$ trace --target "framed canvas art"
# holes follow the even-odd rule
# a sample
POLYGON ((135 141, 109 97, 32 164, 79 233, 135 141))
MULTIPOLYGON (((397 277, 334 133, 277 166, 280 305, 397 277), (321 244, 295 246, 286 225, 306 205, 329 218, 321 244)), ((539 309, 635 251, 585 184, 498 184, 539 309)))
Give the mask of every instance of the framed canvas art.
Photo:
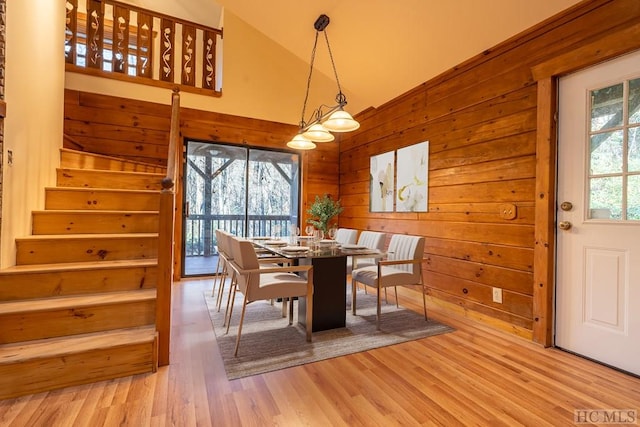
POLYGON ((394 152, 392 151, 370 157, 370 212, 392 212, 394 208, 394 152))
POLYGON ((395 204, 397 212, 426 212, 428 209, 428 169, 429 141, 416 144, 397 150, 397 173, 396 196, 395 204))

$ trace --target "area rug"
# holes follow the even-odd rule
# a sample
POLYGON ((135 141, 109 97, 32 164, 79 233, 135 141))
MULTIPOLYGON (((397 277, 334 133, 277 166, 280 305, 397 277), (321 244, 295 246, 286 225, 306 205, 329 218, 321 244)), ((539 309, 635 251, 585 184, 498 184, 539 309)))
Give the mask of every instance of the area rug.
POLYGON ((427 337, 454 331, 451 327, 432 320, 425 321, 423 315, 407 309, 398 308, 393 304, 382 304, 381 331, 376 331, 376 296, 359 292, 357 302, 357 316, 352 316, 350 308, 350 297, 347 302, 346 327, 313 333, 313 339, 311 343, 306 342, 304 328, 297 324, 297 300, 294 304, 294 325, 288 326, 288 318, 282 318, 281 304, 277 302, 272 305, 266 301, 256 301, 247 306, 238 355, 234 357, 233 353, 235 345, 243 297, 238 293, 228 335, 223 325, 224 307, 218 312, 215 301, 208 291, 204 295, 228 379, 231 380, 322 360, 427 337))

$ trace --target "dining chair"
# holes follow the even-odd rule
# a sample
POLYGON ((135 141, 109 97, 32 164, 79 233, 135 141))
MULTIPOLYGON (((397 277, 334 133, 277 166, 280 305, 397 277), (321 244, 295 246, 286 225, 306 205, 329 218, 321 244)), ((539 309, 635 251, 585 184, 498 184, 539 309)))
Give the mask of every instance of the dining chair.
MULTIPOLYGON (((217 310, 220 311, 224 291, 226 282, 226 279, 230 272, 229 263, 232 259, 229 244, 229 239, 231 235, 227 232, 220 229, 216 229, 216 237, 218 244, 218 252, 219 256, 218 265, 222 264, 222 268, 220 274, 214 277, 214 288, 216 284, 216 279, 219 279, 218 290, 216 301, 217 310)), ((233 283, 235 279, 233 276, 233 272, 231 270, 231 283, 233 283)))
POLYGON ((221 254, 220 239, 221 241, 220 234, 220 229, 215 229, 216 243, 215 248, 218 255, 218 260, 216 264, 216 268, 213 280, 212 291, 212 297, 215 296, 216 286, 217 282, 222 276, 221 274, 223 270, 224 261, 221 254))
MULTIPOLYGON (((391 238, 386 259, 378 261, 376 265, 359 268, 352 270, 352 314, 356 314, 356 282, 376 288, 377 296, 376 327, 380 330, 381 300, 381 290, 393 286, 396 291, 396 305, 398 301, 397 286, 419 285, 423 288, 422 270, 421 264, 423 260, 425 237, 394 234, 391 238)), ((425 320, 427 320, 426 301, 423 289, 421 289, 425 320)))
MULTIPOLYGON (((271 252, 258 250, 254 245, 254 249, 258 258, 259 268, 273 268, 290 264, 290 260, 279 256, 274 256, 271 252)), ((223 326, 227 326, 227 333, 229 325, 227 322, 228 314, 233 303, 232 295, 237 285, 237 274, 235 270, 230 267, 228 269, 231 273, 230 287, 228 292, 223 326)), ((234 259, 234 246, 230 243, 238 238, 230 233, 222 231, 222 243, 223 243, 226 266, 234 259)), ((283 318, 285 316, 287 301, 286 299, 282 299, 283 318)), ((222 295, 219 292, 218 308, 219 312, 222 301, 222 295)), ((224 282, 218 290, 224 293, 224 282)))
MULTIPOLYGON (((359 247, 363 247, 368 249, 377 250, 381 253, 384 251, 387 233, 370 231, 365 230, 361 232, 356 243, 359 247)), ((347 274, 351 274, 353 269, 376 265, 378 258, 373 257, 367 258, 368 257, 348 256, 347 259, 347 274)))
MULTIPOLYGON (((236 274, 236 285, 233 289, 232 300, 235 299, 236 291, 240 291, 244 296, 234 353, 236 357, 238 352, 243 324, 247 305, 253 301, 262 300, 269 300, 277 298, 288 298, 291 302, 289 306, 289 326, 293 321, 293 307, 292 298, 297 297, 306 297, 307 310, 306 315, 306 341, 311 342, 312 336, 313 278, 313 265, 293 266, 289 265, 273 267, 261 267, 254 247, 251 241, 232 238, 230 243, 232 247, 233 259, 229 264, 236 274), (295 272, 306 272, 306 277, 298 276, 295 272)), ((233 303, 228 314, 227 326, 231 323, 233 308, 233 303)))
POLYGON ((336 233, 335 239, 337 243, 342 244, 355 244, 358 236, 358 231, 354 229, 339 228, 336 233))

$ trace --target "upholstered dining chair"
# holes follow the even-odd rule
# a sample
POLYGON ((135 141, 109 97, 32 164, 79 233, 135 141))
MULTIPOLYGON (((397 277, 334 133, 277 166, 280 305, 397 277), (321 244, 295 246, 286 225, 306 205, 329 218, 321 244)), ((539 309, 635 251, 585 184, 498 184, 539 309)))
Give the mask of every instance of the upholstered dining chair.
POLYGON ((230 289, 228 294, 227 309, 228 311, 229 302, 231 291, 235 285, 236 281, 235 271, 230 268, 230 263, 233 259, 233 254, 231 246, 231 240, 236 238, 234 235, 224 230, 218 229, 216 231, 216 237, 218 242, 219 262, 222 261, 222 269, 219 275, 214 278, 214 289, 217 277, 219 280, 217 299, 216 303, 218 312, 220 311, 223 299, 223 295, 226 287, 227 277, 230 276, 230 289))
MULTIPOLYGON (((369 249, 376 250, 383 252, 385 246, 387 233, 370 231, 361 231, 358 237, 357 244, 359 246, 365 247, 369 249)), ((347 274, 351 274, 353 269, 376 265, 378 258, 355 257, 349 256, 347 258, 347 274)))
POLYGON ((218 260, 216 264, 216 268, 215 273, 213 280, 212 291, 212 296, 215 296, 216 286, 218 279, 222 277, 222 272, 224 268, 224 262, 223 258, 221 254, 220 239, 221 241, 220 234, 221 230, 217 229, 215 231, 216 241, 216 245, 215 247, 218 254, 218 260))
MULTIPOLYGON (((357 244, 359 246, 363 246, 369 249, 378 250, 382 255, 386 241, 386 233, 367 231, 365 230, 360 233, 357 244)), ((353 269, 369 266, 374 266, 381 257, 372 257, 368 258, 356 256, 349 256, 347 259, 347 274, 350 275, 353 269)), ((364 285, 364 292, 367 293, 367 287, 364 285)))
MULTIPOLYGON (((313 283, 313 265, 295 266, 261 267, 252 242, 240 239, 232 238, 230 242, 232 247, 233 259, 229 264, 236 274, 236 285, 233 289, 232 301, 235 297, 236 291, 240 291, 244 296, 234 353, 237 357, 246 308, 249 303, 259 300, 269 300, 277 298, 286 298, 292 301, 294 297, 307 297, 306 330, 306 340, 311 343, 312 337, 313 283), (297 272, 306 272, 306 278, 295 274, 297 272)), ((289 303, 289 326, 293 321, 293 304, 289 303)), ((233 310, 233 303, 228 314, 227 329, 231 321, 233 310)))
MULTIPOLYGON (((352 270, 352 313, 356 314, 356 282, 376 288, 377 296, 376 327, 380 330, 381 300, 381 290, 392 285, 396 290, 396 304, 397 300, 397 286, 417 285, 423 286, 421 262, 423 258, 425 241, 424 237, 394 234, 391 238, 386 259, 378 261, 377 265, 359 268, 352 270)), ((426 301, 423 288, 421 289, 425 319, 427 321, 426 301)))
POLYGON ((338 228, 335 238, 336 242, 340 244, 355 244, 358 236, 358 231, 354 229, 338 228))
MULTIPOLYGON (((237 285, 237 273, 231 266, 230 262, 234 259, 234 248, 231 241, 237 239, 237 237, 225 231, 221 231, 221 241, 224 249, 223 254, 225 262, 225 268, 227 268, 226 275, 231 275, 230 286, 228 293, 223 326, 227 326, 227 331, 229 326, 227 322, 228 315, 232 301, 232 295, 237 285)), ((280 265, 289 265, 290 260, 279 256, 273 256, 262 251, 254 247, 260 266, 260 268, 274 268, 280 265)), ((218 299, 217 303, 219 312, 222 302, 222 293, 224 293, 224 282, 222 282, 219 289, 218 299)), ((286 311, 287 300, 283 299, 283 318, 286 311)))
POLYGON ((216 281, 218 281, 218 291, 216 301, 217 309, 219 312, 225 287, 226 279, 230 272, 232 273, 231 282, 235 280, 233 273, 229 268, 229 263, 232 259, 232 257, 229 246, 229 239, 231 235, 225 231, 220 229, 216 229, 215 232, 218 245, 218 254, 219 256, 218 261, 219 273, 214 276, 212 295, 215 293, 216 281))

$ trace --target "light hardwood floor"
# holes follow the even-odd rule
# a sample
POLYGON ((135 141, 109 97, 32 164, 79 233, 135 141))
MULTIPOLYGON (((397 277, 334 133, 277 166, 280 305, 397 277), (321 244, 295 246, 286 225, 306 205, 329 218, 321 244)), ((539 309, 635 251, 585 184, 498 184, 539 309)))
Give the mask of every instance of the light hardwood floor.
POLYGON ((270 426, 339 426, 410 425, 553 426, 572 425, 575 409, 640 409, 640 379, 627 375, 555 349, 544 349, 513 336, 431 309, 431 316, 458 329, 452 333, 233 381, 227 381, 203 298, 203 291, 210 288, 212 279, 184 281, 174 285, 174 299, 171 364, 153 373, 0 401, 0 426, 270 426))

